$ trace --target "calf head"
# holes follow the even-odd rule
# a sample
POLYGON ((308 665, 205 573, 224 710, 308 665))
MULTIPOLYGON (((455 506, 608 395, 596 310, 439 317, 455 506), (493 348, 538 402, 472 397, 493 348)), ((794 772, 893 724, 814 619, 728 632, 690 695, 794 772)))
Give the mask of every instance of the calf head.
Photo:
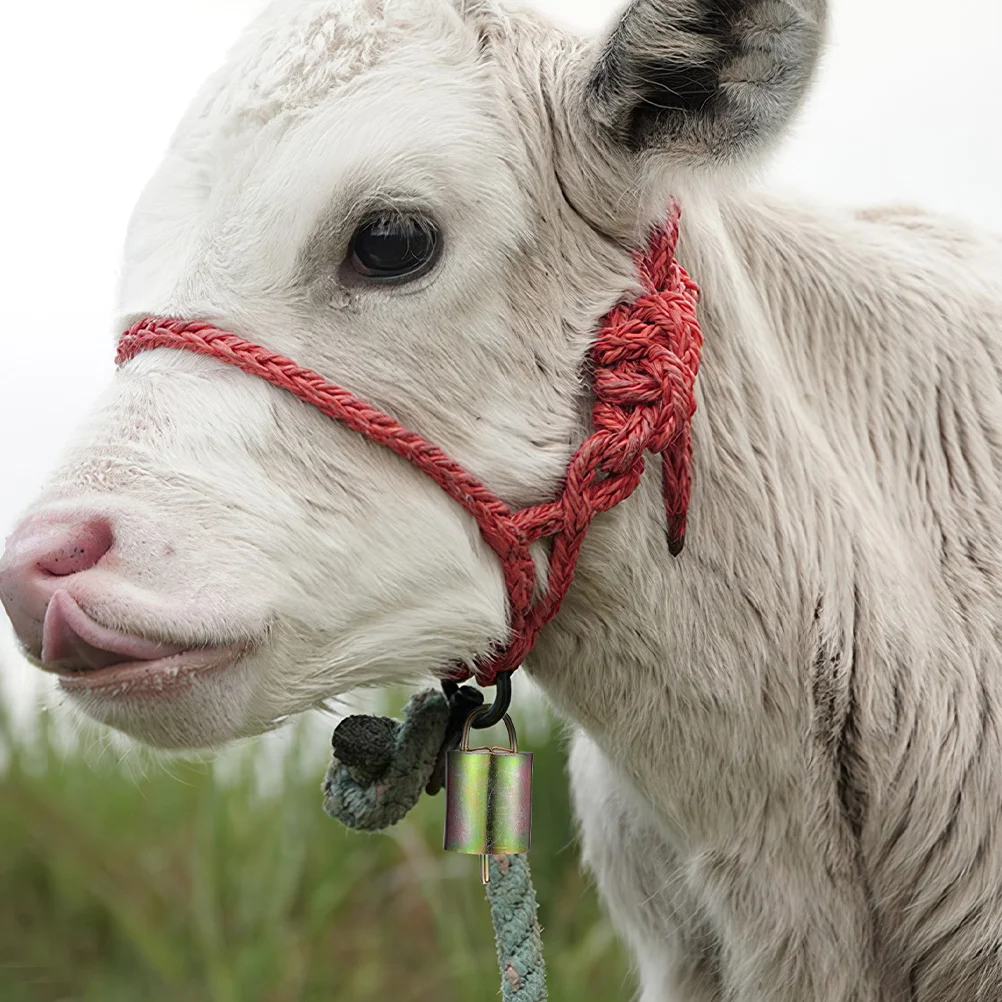
MULTIPOLYGON (((601 43, 569 38, 529 14, 507 14, 486 0, 281 0, 258 18, 196 99, 136 209, 127 240, 118 327, 150 314, 209 321, 317 370, 435 442, 515 509, 554 495, 570 455, 588 431, 587 351, 596 320, 635 285, 629 248, 661 214, 669 189, 687 178, 716 179, 720 165, 753 154, 781 129, 804 91, 817 50, 821 15, 807 0, 637 0, 601 43)), ((505 594, 499 565, 467 514, 408 464, 272 386, 214 360, 158 349, 123 365, 42 495, 15 529, 0 565, 0 595, 29 659, 57 674, 64 691, 90 715, 162 747, 205 746, 261 729, 350 688, 415 678, 477 657, 507 637, 505 594)))

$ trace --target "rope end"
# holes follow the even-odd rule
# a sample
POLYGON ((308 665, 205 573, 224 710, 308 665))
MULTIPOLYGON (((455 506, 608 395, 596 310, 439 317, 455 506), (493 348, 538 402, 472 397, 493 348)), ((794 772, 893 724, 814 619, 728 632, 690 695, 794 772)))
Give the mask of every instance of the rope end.
POLYGON ((678 557, 684 549, 686 532, 686 514, 675 514, 667 511, 666 541, 671 557, 678 557))

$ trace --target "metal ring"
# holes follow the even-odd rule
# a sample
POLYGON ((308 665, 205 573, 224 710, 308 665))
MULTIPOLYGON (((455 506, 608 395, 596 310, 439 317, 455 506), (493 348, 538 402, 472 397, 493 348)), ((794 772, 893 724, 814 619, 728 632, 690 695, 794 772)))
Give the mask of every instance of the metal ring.
MULTIPOLYGON (((491 708, 483 707, 476 707, 468 717, 465 723, 459 750, 466 752, 470 751, 469 745, 470 731, 471 727, 477 727, 476 719, 489 712, 491 708)), ((503 717, 509 740, 509 751, 515 755, 518 751, 517 737, 513 723, 506 712, 503 717)))
POLYGON ((477 717, 472 723, 473 729, 486 729, 500 722, 506 714, 510 706, 512 693, 511 679, 512 671, 505 671, 497 674, 495 681, 496 690, 494 702, 490 707, 480 708, 481 713, 472 715, 477 717))

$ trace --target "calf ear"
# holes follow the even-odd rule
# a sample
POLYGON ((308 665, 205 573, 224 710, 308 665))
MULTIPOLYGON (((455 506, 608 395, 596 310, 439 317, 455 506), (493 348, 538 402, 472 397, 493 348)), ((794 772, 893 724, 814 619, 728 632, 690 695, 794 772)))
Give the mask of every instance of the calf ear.
POLYGON ((606 140, 629 154, 660 151, 675 161, 698 167, 741 159, 759 151, 780 134, 803 98, 816 65, 824 31, 826 0, 633 0, 603 42, 586 81, 585 110, 606 140))

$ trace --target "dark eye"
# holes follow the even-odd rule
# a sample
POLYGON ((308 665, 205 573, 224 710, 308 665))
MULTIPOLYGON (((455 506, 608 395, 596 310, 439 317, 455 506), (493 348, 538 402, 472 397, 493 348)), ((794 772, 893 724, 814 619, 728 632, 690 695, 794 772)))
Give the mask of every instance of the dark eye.
POLYGON ((393 215, 375 218, 366 222, 356 231, 350 247, 349 262, 355 271, 365 277, 378 280, 399 280, 414 279, 425 273, 436 260, 439 243, 439 234, 434 224, 425 218, 393 215))

